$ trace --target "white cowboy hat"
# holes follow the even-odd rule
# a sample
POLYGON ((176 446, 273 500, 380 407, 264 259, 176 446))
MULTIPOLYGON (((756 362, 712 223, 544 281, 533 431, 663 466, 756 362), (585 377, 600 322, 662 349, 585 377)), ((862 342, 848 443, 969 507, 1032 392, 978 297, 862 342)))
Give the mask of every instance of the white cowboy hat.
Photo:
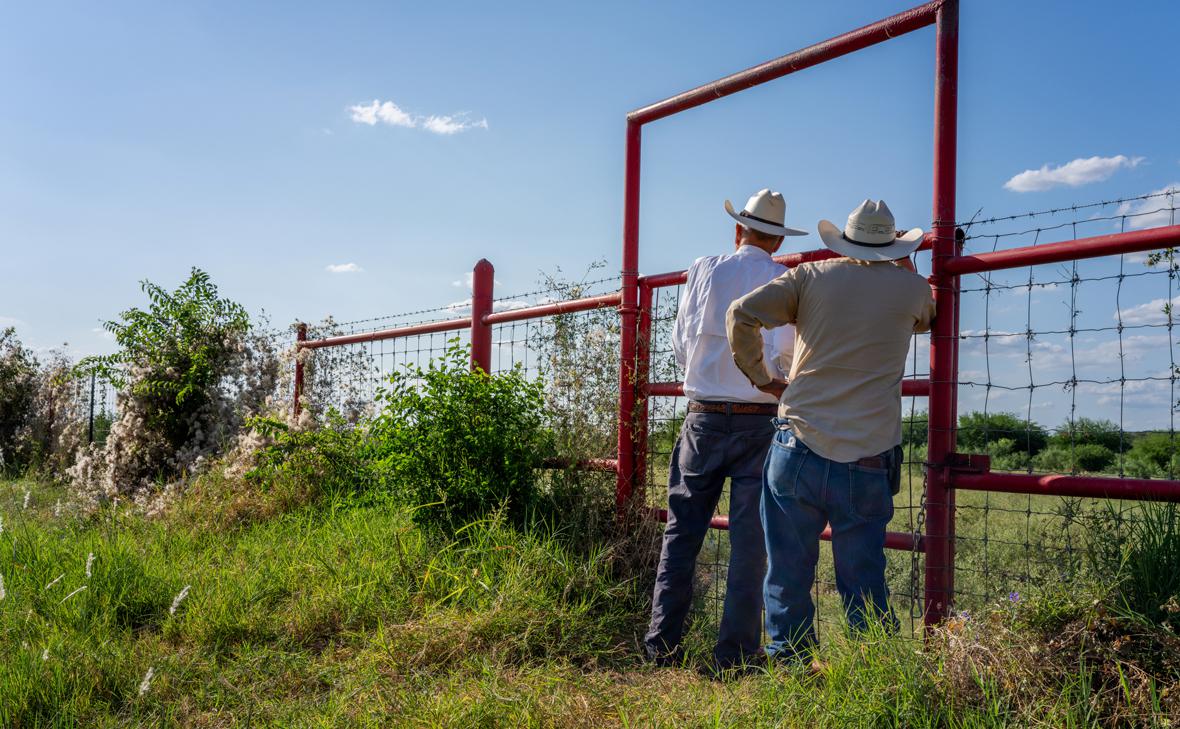
POLYGON ((868 261, 886 261, 900 259, 913 253, 921 244, 924 230, 913 228, 900 234, 896 231, 894 217, 884 201, 866 200, 849 215, 847 223, 842 231, 828 220, 821 220, 818 225, 818 232, 824 244, 830 249, 847 257, 868 261))
POLYGON ((773 236, 794 236, 807 235, 806 231, 784 227, 786 207, 785 201, 780 193, 764 189, 749 198, 743 210, 737 213, 729 200, 725 200, 725 209, 727 213, 745 227, 773 236))

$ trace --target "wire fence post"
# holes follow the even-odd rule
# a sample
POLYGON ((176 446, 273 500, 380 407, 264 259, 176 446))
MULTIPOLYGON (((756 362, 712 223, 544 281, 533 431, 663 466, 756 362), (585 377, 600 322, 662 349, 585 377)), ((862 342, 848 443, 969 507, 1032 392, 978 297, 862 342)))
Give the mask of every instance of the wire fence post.
POLYGON ((90 379, 89 413, 88 436, 88 443, 92 444, 94 441, 94 423, 95 407, 96 385, 96 373, 92 371, 90 379))
POLYGON ((472 286, 471 341, 471 367, 472 371, 481 370, 486 373, 491 373, 492 327, 484 322, 485 316, 493 312, 494 280, 494 267, 488 260, 482 259, 474 266, 472 286))
POLYGON ((958 277, 946 270, 946 265, 956 254, 955 217, 958 43, 958 0, 949 0, 937 10, 934 152, 933 241, 932 274, 936 311, 930 346, 930 381, 925 534, 926 553, 924 603, 926 626, 939 624, 949 612, 954 590, 954 499, 950 467, 956 444, 957 331, 958 277))
POLYGON ((293 391, 293 416, 298 417, 301 412, 301 403, 304 387, 304 365, 302 360, 303 350, 302 344, 307 338, 307 324, 301 322, 297 324, 296 335, 296 349, 293 391))

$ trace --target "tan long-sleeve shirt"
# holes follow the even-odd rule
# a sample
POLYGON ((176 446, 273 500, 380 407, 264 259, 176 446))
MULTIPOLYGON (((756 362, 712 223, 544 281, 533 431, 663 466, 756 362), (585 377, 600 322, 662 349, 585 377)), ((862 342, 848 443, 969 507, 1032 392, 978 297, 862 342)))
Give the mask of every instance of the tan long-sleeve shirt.
POLYGON ((727 332, 736 365, 756 387, 771 382, 762 363, 763 340, 760 329, 795 324, 796 330, 795 350, 788 387, 779 406, 779 416, 789 420, 796 435, 817 454, 838 462, 849 462, 886 451, 901 442, 901 383, 912 333, 929 331, 935 311, 930 287, 922 277, 891 262, 871 263, 845 257, 800 265, 732 303, 727 313, 727 332))

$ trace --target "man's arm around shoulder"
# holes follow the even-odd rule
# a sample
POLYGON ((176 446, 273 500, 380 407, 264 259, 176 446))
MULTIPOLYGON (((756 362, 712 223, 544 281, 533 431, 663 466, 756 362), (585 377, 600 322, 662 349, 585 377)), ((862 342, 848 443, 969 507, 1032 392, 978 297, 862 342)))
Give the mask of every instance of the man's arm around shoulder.
POLYGON ((736 365, 755 387, 780 397, 786 386, 786 381, 769 376, 763 360, 763 341, 760 329, 770 329, 794 322, 798 306, 798 277, 794 268, 763 286, 736 300, 728 309, 726 319, 728 339, 736 365))

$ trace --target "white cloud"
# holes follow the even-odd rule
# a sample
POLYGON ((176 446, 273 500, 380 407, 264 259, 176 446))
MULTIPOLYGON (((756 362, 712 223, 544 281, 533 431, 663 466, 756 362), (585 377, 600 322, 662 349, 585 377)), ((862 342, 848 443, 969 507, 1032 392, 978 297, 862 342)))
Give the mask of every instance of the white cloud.
MULTIPOLYGON (((1164 309, 1168 304, 1168 300, 1163 298, 1157 298, 1146 303, 1122 309, 1116 314, 1112 315, 1113 319, 1122 321, 1123 325, 1165 325, 1168 321, 1168 316, 1164 309)), ((1171 306, 1173 311, 1177 311, 1180 306, 1180 296, 1171 298, 1171 306)))
POLYGON ((476 128, 489 129, 486 117, 475 121, 471 120, 469 113, 465 112, 449 115, 415 116, 405 111, 391 101, 382 101, 374 99, 371 103, 354 105, 349 107, 351 118, 354 122, 374 126, 380 122, 387 125, 409 128, 419 128, 439 135, 450 135, 476 128))
POLYGON ((1117 210, 1117 215, 1127 215, 1127 227, 1131 229, 1141 229, 1172 225, 1180 222, 1180 216, 1174 208, 1180 207, 1180 182, 1175 182, 1148 194, 1147 199, 1122 203, 1117 210))
POLYGON ((374 99, 369 105, 354 105, 350 107, 351 117, 354 122, 366 124, 371 126, 376 125, 379 121, 388 125, 408 127, 413 128, 416 124, 414 118, 391 101, 382 102, 374 99))
POLYGON ((331 273, 336 274, 359 273, 364 271, 364 269, 355 263, 349 262, 350 263, 336 264, 330 264, 324 269, 331 273))
POLYGON ((1027 170, 1014 176, 1004 184, 1004 188, 1016 192, 1044 191, 1062 185, 1073 187, 1103 181, 1111 177, 1118 169, 1135 167, 1143 161, 1144 157, 1135 157, 1129 158, 1124 155, 1117 155, 1113 157, 1101 157, 1079 158, 1054 168, 1045 163, 1039 170, 1027 170))

